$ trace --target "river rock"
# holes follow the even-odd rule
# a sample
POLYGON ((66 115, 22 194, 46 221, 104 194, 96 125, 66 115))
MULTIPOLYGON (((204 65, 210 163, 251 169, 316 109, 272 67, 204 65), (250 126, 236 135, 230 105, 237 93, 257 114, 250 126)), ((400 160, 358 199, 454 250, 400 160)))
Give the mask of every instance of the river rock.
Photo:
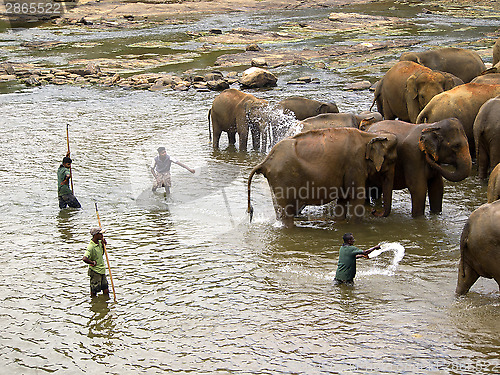
POLYGON ((229 83, 222 79, 219 80, 215 81, 210 81, 206 82, 206 87, 214 91, 222 91, 229 88, 229 83))
POLYGON ((267 70, 257 67, 253 67, 244 71, 241 78, 239 80, 240 85, 244 87, 251 88, 269 87, 273 87, 277 85, 277 77, 273 74, 267 70))
POLYGON ((17 79, 16 75, 12 75, 7 74, 3 75, 0 75, 0 82, 5 82, 15 80, 17 79))
POLYGON ((218 71, 215 71, 205 74, 204 79, 206 82, 213 81, 218 81, 223 79, 224 77, 222 73, 218 71))
POLYGON ((246 51, 252 51, 257 52, 262 50, 262 48, 255 43, 253 43, 246 46, 246 51))
POLYGON ((369 88, 373 85, 368 81, 361 81, 359 82, 352 83, 345 86, 344 85, 344 90, 364 90, 371 89, 369 88))
POLYGON ((251 66, 254 67, 264 67, 268 65, 265 59, 260 57, 258 58, 253 58, 251 61, 251 66))

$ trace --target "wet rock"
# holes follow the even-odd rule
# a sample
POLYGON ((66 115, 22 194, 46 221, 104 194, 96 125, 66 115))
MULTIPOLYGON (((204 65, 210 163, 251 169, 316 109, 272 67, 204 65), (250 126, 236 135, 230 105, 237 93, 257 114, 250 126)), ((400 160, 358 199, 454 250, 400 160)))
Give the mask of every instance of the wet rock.
POLYGON ((312 78, 308 76, 304 76, 306 77, 300 77, 296 80, 301 81, 306 83, 310 83, 312 80, 312 78))
POLYGON ((357 82, 349 84, 345 86, 344 85, 344 90, 364 90, 371 89, 369 88, 373 85, 368 81, 359 81, 361 82, 357 82))
POLYGON ((8 63, 5 63, 0 65, 0 69, 2 69, 6 74, 11 75, 15 75, 16 73, 16 72, 12 64, 8 63))
POLYGON ((206 87, 214 91, 222 91, 229 88, 231 86, 225 80, 221 79, 220 80, 214 81, 210 81, 206 82, 206 87))
POLYGON ((220 29, 210 29, 209 32, 209 34, 216 35, 222 35, 222 30, 220 29))
POLYGON ((205 74, 204 79, 206 82, 211 81, 215 81, 222 80, 224 77, 222 73, 218 71, 215 71, 205 74))
POLYGON ((273 87, 277 85, 277 77, 270 72, 264 69, 256 67, 252 67, 244 71, 241 78, 239 79, 239 83, 244 87, 250 88, 273 87))
POLYGON ((246 51, 253 51, 257 52, 262 50, 262 48, 255 43, 253 43, 246 46, 246 51))
POLYGON ((24 80, 24 83, 29 86, 40 86, 41 84, 41 83, 38 76, 33 75, 24 80))
POLYGON ((254 67, 264 67, 268 65, 265 59, 263 58, 253 58, 251 61, 251 66, 254 67))
POLYGON ((16 75, 15 75, 3 74, 5 75, 0 75, 0 82, 5 82, 15 80, 17 79, 16 75))

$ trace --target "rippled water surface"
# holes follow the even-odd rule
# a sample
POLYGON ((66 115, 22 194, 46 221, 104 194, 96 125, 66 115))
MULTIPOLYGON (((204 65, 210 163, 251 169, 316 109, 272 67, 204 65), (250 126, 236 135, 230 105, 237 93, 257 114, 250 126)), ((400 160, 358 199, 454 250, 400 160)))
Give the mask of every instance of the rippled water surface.
MULTIPOLYGON (((408 191, 395 192, 392 214, 386 218, 367 217, 359 224, 324 221, 320 210, 312 208, 295 229, 284 229, 276 222, 266 179, 255 177, 251 192, 256 215, 250 225, 246 211, 246 178, 263 155, 252 152, 243 155, 227 149, 224 136, 221 152, 213 152, 208 141, 207 111, 217 93, 126 91, 114 88, 55 86, 32 88, 3 84, 0 99, 0 184, 2 277, 0 281, 0 374, 82 373, 137 374, 175 373, 322 374, 330 373, 489 374, 500 373, 500 299, 495 281, 480 279, 465 298, 454 298, 461 229, 470 213, 486 200, 486 188, 474 175, 461 183, 447 183, 443 214, 411 219, 408 191), (94 203, 98 203, 102 224, 107 230, 108 250, 117 299, 90 298, 86 265, 80 260, 90 238, 87 230, 97 224, 94 203), (359 260, 355 288, 332 288, 342 234, 353 231, 359 247, 368 248, 382 241, 400 243, 405 249, 404 258, 393 268, 393 252, 385 252, 372 260, 359 260), (172 166, 173 194, 169 199, 150 193, 151 177, 147 168, 159 145, 165 145, 169 153, 200 172, 195 176, 177 166, 172 166), (84 209, 60 211, 57 204, 56 171, 66 151, 66 124, 69 124, 75 192, 84 209)), ((322 71, 296 66, 276 69, 281 81, 276 89, 253 93, 274 102, 293 94, 336 100, 341 111, 367 110, 374 96, 370 91, 350 92, 341 90, 344 83, 372 77, 361 66, 322 71), (321 85, 291 86, 284 82, 306 74, 320 78, 321 85)), ((478 20, 435 14, 427 18, 406 3, 384 7, 393 15, 412 17, 415 26, 401 37, 422 38, 422 48, 435 44, 462 45, 465 40, 475 48, 483 48, 485 35, 500 28, 500 19, 478 20), (462 30, 450 35, 449 25, 461 25, 462 30)), ((120 31, 81 35, 105 43, 163 37, 174 40, 180 31, 172 27, 152 30, 120 31)), ((215 16, 189 26, 204 29, 215 18, 229 29, 246 22, 253 27, 263 27, 262 15, 238 14, 234 16, 215 16)), ((37 28, 0 34, 3 47, 38 34, 49 36, 56 31, 37 28)), ((56 54, 33 56, 8 50, 17 60, 46 59, 57 64, 56 54)), ((296 18, 325 17, 330 10, 293 13, 296 18)), ((275 25, 290 20, 290 13, 269 14, 275 25)), ((372 5, 347 10, 383 14, 383 10, 372 5)), ((389 63, 395 56, 378 56, 377 64, 389 63)), ((77 52, 58 53, 62 60, 74 57, 77 52)), ((352 37, 364 39, 363 30, 352 37)), ((183 49, 195 48, 187 42, 183 49)))

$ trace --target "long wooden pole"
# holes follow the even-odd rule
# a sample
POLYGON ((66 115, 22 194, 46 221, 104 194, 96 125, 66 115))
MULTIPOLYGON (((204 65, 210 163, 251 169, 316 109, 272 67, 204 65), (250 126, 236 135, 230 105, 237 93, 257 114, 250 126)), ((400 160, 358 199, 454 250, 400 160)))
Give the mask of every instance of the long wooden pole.
MULTIPOLYGON (((106 248, 106 244, 105 246, 104 241, 102 244, 106 258, 109 274, 115 302, 116 300, 116 295, 113 280, 111 272, 110 264, 108 254, 106 248)), ((96 213, 98 221, 99 227, 102 228, 97 205, 97 201, 95 204, 96 213)))
MULTIPOLYGON (((70 151, 69 134, 69 125, 68 123, 66 128, 67 138, 67 156, 70 157, 70 151)), ((70 166, 70 175, 71 189, 73 194, 74 194, 73 179, 71 165, 70 166)))

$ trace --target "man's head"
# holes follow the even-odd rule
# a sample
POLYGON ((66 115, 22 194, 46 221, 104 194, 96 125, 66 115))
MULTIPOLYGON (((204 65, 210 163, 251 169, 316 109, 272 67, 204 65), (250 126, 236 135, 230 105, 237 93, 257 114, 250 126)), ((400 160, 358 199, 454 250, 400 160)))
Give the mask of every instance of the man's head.
POLYGON ((99 227, 94 227, 90 229, 90 234, 92 235, 93 239, 97 239, 98 240, 103 238, 103 234, 105 231, 105 230, 99 227))
POLYGON ((66 156, 67 157, 64 157, 62 162, 63 166, 67 167, 68 169, 71 166, 72 160, 71 158, 66 156))
POLYGON ((345 233, 343 236, 343 240, 345 244, 353 244, 354 242, 354 238, 353 234, 349 232, 350 233, 345 233))
POLYGON ((159 156, 163 158, 166 157, 166 151, 165 147, 161 146, 163 147, 159 147, 157 150, 159 154, 159 156))

